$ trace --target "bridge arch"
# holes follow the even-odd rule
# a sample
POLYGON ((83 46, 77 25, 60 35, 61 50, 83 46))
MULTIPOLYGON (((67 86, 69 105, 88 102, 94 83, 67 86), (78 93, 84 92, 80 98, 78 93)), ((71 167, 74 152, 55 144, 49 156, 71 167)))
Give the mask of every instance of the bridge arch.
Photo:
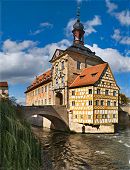
POLYGON ((55 106, 49 105, 47 106, 24 106, 20 107, 22 108, 23 117, 27 120, 34 115, 39 115, 46 118, 52 122, 53 126, 53 127, 55 130, 64 131, 69 131, 69 123, 68 119, 67 112, 66 108, 63 106, 55 106))

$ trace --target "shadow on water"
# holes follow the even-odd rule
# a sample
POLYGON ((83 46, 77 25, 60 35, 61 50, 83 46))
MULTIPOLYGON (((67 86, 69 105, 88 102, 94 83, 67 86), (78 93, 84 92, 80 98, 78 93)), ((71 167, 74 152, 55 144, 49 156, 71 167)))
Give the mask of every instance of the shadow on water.
POLYGON ((43 157, 42 155, 43 165, 43 170, 119 170, 117 169, 124 170, 130 170, 130 130, 128 130, 122 131, 116 134, 111 134, 107 135, 103 134, 70 134, 60 133, 62 132, 49 131, 37 128, 33 128, 34 133, 39 137, 42 144, 43 151, 42 149, 42 151, 43 157))

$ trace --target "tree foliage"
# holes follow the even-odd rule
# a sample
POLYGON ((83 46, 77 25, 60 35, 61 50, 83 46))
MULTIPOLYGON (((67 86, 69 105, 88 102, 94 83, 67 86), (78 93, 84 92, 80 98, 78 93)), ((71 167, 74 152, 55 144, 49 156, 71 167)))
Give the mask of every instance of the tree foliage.
POLYGON ((0 101, 0 116, 1 136, 0 140, 1 148, 1 156, 0 169, 9 170, 40 170, 41 159, 40 144, 32 133, 31 129, 29 124, 23 120, 18 119, 17 114, 17 110, 16 105, 12 104, 12 102, 6 99, 4 99, 0 101))
POLYGON ((125 94, 121 93, 119 95, 119 100, 120 104, 128 104, 129 100, 128 96, 127 98, 125 94))

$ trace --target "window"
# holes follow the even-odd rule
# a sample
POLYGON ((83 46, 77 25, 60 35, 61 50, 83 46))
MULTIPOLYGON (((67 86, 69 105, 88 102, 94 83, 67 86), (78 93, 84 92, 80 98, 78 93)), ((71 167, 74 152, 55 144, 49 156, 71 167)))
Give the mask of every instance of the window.
POLYGON ((80 79, 83 79, 85 76, 86 75, 82 75, 81 74, 80 79))
POLYGON ((51 82, 49 85, 49 90, 51 90, 51 82))
POLYGON ((64 61, 62 61, 61 65, 62 67, 62 71, 64 68, 64 61))
POLYGON ((58 83, 58 79, 56 79, 56 86, 58 83))
POLYGON ((102 117, 102 119, 107 119, 108 115, 107 114, 103 114, 102 117))
POLYGON ((109 95, 109 90, 105 90, 105 95, 109 95))
POLYGON ((38 88, 38 95, 40 92, 40 88, 38 88))
POLYGON ((51 98, 49 98, 49 104, 51 104, 51 98))
POLYGON ((56 88, 59 88, 58 81, 58 79, 56 79, 56 88))
POLYGON ((116 106, 116 101, 114 101, 114 106, 116 106))
POLYGON ((91 115, 88 115, 88 119, 91 119, 91 115))
POLYGON ((100 94, 100 89, 97 89, 97 94, 100 94))
POLYGON ((45 99, 45 104, 47 104, 47 99, 45 99))
POLYGON ((106 74, 106 78, 107 77, 110 75, 106 74))
POLYGON ((45 92, 47 92, 47 84, 45 87, 45 92))
POLYGON ((58 71, 58 65, 56 65, 56 74, 58 71))
POLYGON ((89 89, 89 94, 92 94, 92 89, 89 89))
POLYGON ((92 105, 92 100, 90 100, 89 103, 89 105, 92 105))
POLYGON ((72 101, 72 106, 75 106, 75 101, 72 101))
POLYGON ((62 78, 62 86, 64 83, 64 75, 62 78))
POLYGON ((75 91, 73 89, 72 94, 72 96, 75 96, 75 91))
POLYGON ((100 105, 99 104, 99 100, 96 100, 96 106, 100 105))
POLYGON ((103 120, 105 117, 105 115, 102 115, 103 120))
POLYGON ((104 106, 104 100, 101 100, 101 106, 104 106))
POLYGON ((110 101, 107 101, 107 106, 110 106, 110 101))
POLYGON ((75 115, 76 120, 77 119, 77 115, 75 115))
POLYGON ((99 115, 96 115, 96 119, 100 118, 99 117, 99 115))
POLYGON ((92 75, 91 73, 92 77, 94 77, 98 74, 97 73, 93 73, 92 75))
POLYGON ((44 87, 42 87, 42 94, 44 91, 44 87))
POLYGON ((105 114, 105 119, 107 119, 107 114, 105 114))
POLYGON ((104 85, 104 81, 102 81, 102 85, 104 85))
POLYGON ((113 118, 116 118, 116 114, 113 114, 113 118))
POLYGON ((113 96, 116 96, 116 91, 113 91, 113 96))
POLYGON ((81 62, 79 61, 77 61, 77 69, 81 70, 80 69, 81 62))
POLYGON ((43 104, 43 99, 41 102, 42 106, 43 104))
POLYGON ((5 94, 5 90, 3 88, 2 90, 2 94, 5 94))
POLYGON ((80 115, 80 118, 83 119, 83 115, 80 115))

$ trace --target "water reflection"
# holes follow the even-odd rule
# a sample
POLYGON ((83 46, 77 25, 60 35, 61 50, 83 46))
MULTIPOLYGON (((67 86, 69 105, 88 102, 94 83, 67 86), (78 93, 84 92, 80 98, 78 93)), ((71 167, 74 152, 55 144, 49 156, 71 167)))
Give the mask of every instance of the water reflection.
POLYGON ((58 132, 51 132, 41 129, 37 128, 33 128, 34 133, 40 138, 43 148, 43 157, 42 155, 43 163, 43 170, 120 170, 130 170, 130 130, 120 132, 120 133, 112 135, 113 134, 105 135, 104 134, 100 135, 96 134, 97 135, 91 134, 72 134, 70 135, 58 132))

